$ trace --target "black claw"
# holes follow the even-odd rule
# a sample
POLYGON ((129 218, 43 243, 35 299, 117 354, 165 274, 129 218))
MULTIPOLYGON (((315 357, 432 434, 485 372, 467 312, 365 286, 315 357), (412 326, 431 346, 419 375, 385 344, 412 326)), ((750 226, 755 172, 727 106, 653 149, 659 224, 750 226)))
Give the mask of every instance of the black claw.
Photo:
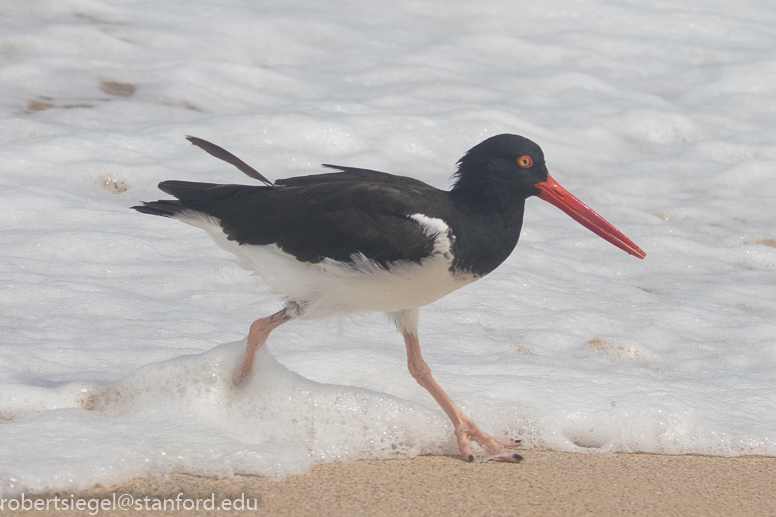
POLYGON ((524 459, 521 455, 517 454, 513 454, 512 457, 516 462, 518 462, 524 459))
POLYGON ((515 444, 519 444, 523 441, 520 439, 515 439, 514 442, 515 444))
POLYGON ((473 455, 469 455, 468 457, 468 461, 470 462, 474 462, 474 457, 473 455))

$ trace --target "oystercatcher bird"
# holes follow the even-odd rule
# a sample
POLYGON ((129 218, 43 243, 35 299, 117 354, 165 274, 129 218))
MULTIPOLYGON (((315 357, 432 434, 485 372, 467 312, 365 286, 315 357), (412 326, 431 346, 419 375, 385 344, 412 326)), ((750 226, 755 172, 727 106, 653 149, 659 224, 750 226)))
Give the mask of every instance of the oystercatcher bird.
POLYGON ((256 351, 263 346, 272 330, 289 321, 377 311, 386 312, 404 338, 410 374, 430 393, 452 421, 462 457, 474 461, 473 441, 499 460, 516 462, 522 458, 505 450, 520 443, 489 436, 467 417, 435 381, 421 354, 418 337, 418 309, 490 273, 508 257, 519 240, 526 198, 536 196, 558 207, 587 228, 632 255, 643 259, 646 254, 623 234, 563 188, 549 175, 541 147, 522 136, 503 134, 489 138, 471 149, 459 161, 452 190, 440 190, 413 178, 358 168, 324 165, 336 172, 270 181, 231 153, 203 139, 187 137, 190 142, 265 184, 257 186, 170 181, 160 183, 158 188, 178 199, 149 202, 131 208, 143 213, 174 218, 205 230, 222 247, 235 255, 243 266, 258 273, 273 291, 285 295, 285 306, 275 314, 255 321, 250 327, 245 355, 235 379, 238 384, 251 374, 256 351))

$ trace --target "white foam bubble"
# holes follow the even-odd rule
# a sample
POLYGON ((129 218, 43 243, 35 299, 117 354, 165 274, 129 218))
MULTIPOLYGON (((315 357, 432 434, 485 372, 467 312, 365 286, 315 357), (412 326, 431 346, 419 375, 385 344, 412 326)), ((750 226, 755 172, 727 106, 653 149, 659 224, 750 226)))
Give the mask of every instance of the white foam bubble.
POLYGON ((175 471, 208 477, 231 477, 237 475, 258 475, 275 479, 305 473, 313 462, 322 462, 406 458, 422 454, 452 454, 455 448, 448 421, 436 412, 385 394, 360 388, 320 384, 288 371, 264 349, 257 356, 255 373, 245 383, 235 387, 233 380, 245 346, 245 341, 220 346, 203 354, 190 355, 142 367, 119 381, 103 384, 66 383, 53 387, 6 387, 0 400, 4 419, 13 422, 2 427, 4 438, 17 443, 17 459, 2 464, 3 493, 82 490, 94 485, 121 482, 138 476, 155 477, 175 471), (51 440, 20 440, 26 434, 39 438, 55 431, 51 440))

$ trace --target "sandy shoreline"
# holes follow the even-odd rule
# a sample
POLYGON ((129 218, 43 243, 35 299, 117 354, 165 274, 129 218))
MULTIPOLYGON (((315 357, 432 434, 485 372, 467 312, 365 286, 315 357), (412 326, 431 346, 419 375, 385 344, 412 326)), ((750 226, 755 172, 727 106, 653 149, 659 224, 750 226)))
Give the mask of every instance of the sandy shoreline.
MULTIPOLYGON (((522 515, 552 516, 573 515, 682 515, 686 516, 733 515, 776 515, 776 458, 754 457, 733 458, 631 454, 598 455, 524 451, 525 461, 518 465, 498 463, 470 464, 451 457, 420 457, 412 460, 359 462, 316 466, 309 474, 277 482, 251 477, 216 480, 176 474, 167 480, 136 480, 119 487, 91 489, 80 497, 113 499, 113 495, 130 494, 145 510, 99 510, 98 515, 239 515, 307 516, 340 515, 522 515), (191 502, 197 498, 219 502, 225 499, 244 500, 247 507, 258 504, 258 510, 205 509, 203 501, 200 511, 168 510, 153 510, 156 498, 173 500, 180 494, 191 502)), ((1 515, 89 515, 91 511, 10 511, 6 508, 1 515)))

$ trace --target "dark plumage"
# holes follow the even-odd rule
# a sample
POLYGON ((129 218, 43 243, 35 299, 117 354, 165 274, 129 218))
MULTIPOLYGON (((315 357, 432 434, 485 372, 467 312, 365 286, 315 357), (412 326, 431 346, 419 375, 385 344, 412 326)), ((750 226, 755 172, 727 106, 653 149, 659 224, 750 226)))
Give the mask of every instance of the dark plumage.
MULTIPOLYGON (((432 252, 433 242, 409 216, 419 213, 445 221, 457 238, 453 244, 454 268, 484 276, 506 259, 517 243, 521 229, 525 197, 540 193, 532 185, 547 179, 542 150, 529 140, 513 135, 501 135, 487 140, 467 153, 459 162, 455 185, 450 192, 442 191, 415 179, 366 169, 326 165, 341 172, 281 179, 271 186, 222 185, 181 181, 166 181, 159 184, 161 190, 175 197, 179 201, 156 201, 132 208, 144 213, 173 217, 186 209, 198 211, 218 218, 229 239, 241 244, 263 245, 274 244, 301 261, 316 263, 325 258, 347 262, 354 253, 360 253, 384 267, 395 261, 406 260, 418 262, 432 252), (529 170, 520 169, 514 159, 529 152, 535 165, 529 170)), ((206 142, 208 152, 224 159, 227 151, 206 142), (212 153, 210 145, 220 150, 219 154, 212 153)), ((202 147, 204 140, 188 137, 194 144, 202 147)))
MULTIPOLYGON (((204 229, 222 246, 236 255, 245 266, 259 273, 273 290, 286 295, 286 304, 280 312, 252 323, 246 354, 237 377, 239 383, 250 375, 255 353, 274 328, 294 318, 314 318, 358 312, 386 311, 405 338, 411 375, 435 398, 453 422, 462 456, 473 460, 472 440, 494 455, 517 443, 486 435, 459 410, 434 380, 421 356, 417 334, 418 309, 491 272, 509 256, 519 239, 526 199, 535 195, 563 209, 574 219, 627 252, 643 259, 644 253, 616 229, 558 185, 549 175, 541 148, 530 140, 514 135, 500 135, 488 139, 468 151, 459 162, 451 191, 437 189, 415 179, 366 169, 325 165, 336 172, 271 181, 224 149, 192 136, 189 141, 262 182, 262 186, 226 185, 165 180, 158 188, 178 199, 153 201, 133 208, 144 213, 176 218, 204 229)), ((518 461, 519 455, 500 456, 500 460, 518 461)))

